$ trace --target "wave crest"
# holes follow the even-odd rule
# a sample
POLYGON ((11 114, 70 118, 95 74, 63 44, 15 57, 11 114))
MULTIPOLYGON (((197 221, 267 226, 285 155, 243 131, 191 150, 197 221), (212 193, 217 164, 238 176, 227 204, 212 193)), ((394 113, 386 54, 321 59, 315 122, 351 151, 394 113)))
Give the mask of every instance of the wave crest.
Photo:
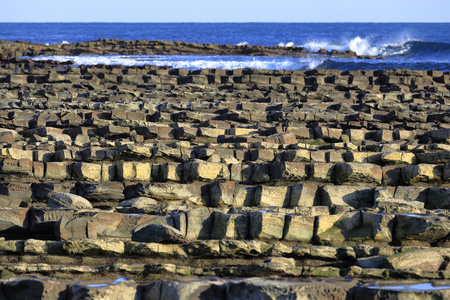
POLYGON ((342 43, 334 43, 327 41, 314 40, 304 44, 303 47, 310 52, 318 52, 321 48, 330 51, 334 50, 345 51, 350 50, 355 52, 358 55, 383 56, 388 57, 411 56, 415 56, 422 57, 431 55, 435 57, 448 58, 448 53, 450 53, 450 44, 443 42, 436 42, 416 40, 407 35, 403 35, 396 41, 388 42, 378 45, 373 43, 370 37, 363 38, 358 36, 342 43))

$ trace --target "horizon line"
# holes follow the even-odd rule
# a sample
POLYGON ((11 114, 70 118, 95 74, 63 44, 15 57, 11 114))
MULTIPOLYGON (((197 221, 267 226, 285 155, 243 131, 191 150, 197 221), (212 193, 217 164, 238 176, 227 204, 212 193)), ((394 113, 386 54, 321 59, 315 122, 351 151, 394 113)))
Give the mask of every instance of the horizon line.
POLYGON ((10 23, 14 24, 18 24, 22 23, 29 24, 40 23, 40 24, 63 23, 78 23, 111 24, 157 24, 164 23, 162 24, 175 23, 206 24, 221 24, 225 23, 234 24, 244 24, 259 23, 264 24, 271 23, 294 24, 321 24, 344 23, 379 23, 390 24, 401 23, 424 24, 428 23, 431 24, 450 24, 450 21, 446 22, 420 21, 370 21, 366 22, 358 21, 326 21, 316 22, 280 21, 267 21, 269 22, 261 21, 221 21, 217 22, 205 21, 172 21, 150 22, 144 21, 140 22, 122 21, 113 22, 111 21, 49 21, 51 22, 43 21, 9 21, 11 22, 4 21, 0 21, 0 24, 10 23))

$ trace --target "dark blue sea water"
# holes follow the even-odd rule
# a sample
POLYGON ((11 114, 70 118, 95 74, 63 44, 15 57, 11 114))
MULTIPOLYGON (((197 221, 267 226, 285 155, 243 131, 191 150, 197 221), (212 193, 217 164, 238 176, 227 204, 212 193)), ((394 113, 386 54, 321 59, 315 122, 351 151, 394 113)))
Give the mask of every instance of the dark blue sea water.
MULTIPOLYGON (((51 44, 55 43, 80 42, 105 38, 113 38, 129 40, 141 39, 179 41, 238 45, 293 46, 300 46, 314 52, 322 48, 329 50, 352 50, 361 55, 383 56, 388 59, 367 60, 328 58, 251 57, 235 56, 109 56, 69 57, 78 64, 109 63, 114 64, 135 65, 150 64, 192 69, 209 68, 243 68, 248 67, 274 69, 298 69, 325 68, 345 70, 355 70, 362 69, 371 70, 401 68, 450 71, 450 23, 0 23, 0 39, 12 41, 18 40, 51 44)), ((67 57, 50 57, 56 59, 67 60, 67 57)))

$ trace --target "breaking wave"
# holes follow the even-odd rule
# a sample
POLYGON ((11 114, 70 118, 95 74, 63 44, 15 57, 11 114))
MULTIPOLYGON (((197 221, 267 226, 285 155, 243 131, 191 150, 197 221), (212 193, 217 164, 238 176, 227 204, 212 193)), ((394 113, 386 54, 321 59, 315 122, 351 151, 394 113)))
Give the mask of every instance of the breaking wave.
POLYGON ((366 37, 367 38, 362 38, 358 36, 348 41, 343 43, 332 43, 325 41, 312 41, 305 44, 303 46, 305 49, 311 52, 316 52, 320 50, 320 49, 324 49, 329 51, 334 50, 344 51, 349 50, 353 51, 359 55, 367 55, 376 56, 382 54, 379 47, 372 45, 370 39, 366 37))
POLYGON ((248 56, 210 56, 188 55, 155 55, 151 56, 145 55, 132 55, 128 56, 118 55, 82 55, 78 56, 39 56, 32 59, 38 60, 53 60, 61 62, 73 61, 75 65, 95 65, 99 64, 106 65, 141 66, 147 65, 160 66, 164 66, 174 68, 194 70, 203 69, 211 69, 215 68, 222 69, 228 69, 247 68, 277 70, 275 69, 303 70, 315 68, 324 61, 320 58, 302 58, 284 57, 248 56))
POLYGON ((441 42, 426 42, 424 41, 411 39, 410 37, 406 37, 399 41, 378 45, 369 37, 364 38, 357 36, 348 41, 340 43, 334 43, 326 41, 318 41, 314 40, 304 44, 303 46, 307 51, 316 52, 321 49, 325 49, 329 51, 334 50, 344 51, 349 50, 353 51, 359 55, 384 56, 388 57, 393 56, 420 56, 432 54, 446 53, 450 53, 450 44, 441 42))

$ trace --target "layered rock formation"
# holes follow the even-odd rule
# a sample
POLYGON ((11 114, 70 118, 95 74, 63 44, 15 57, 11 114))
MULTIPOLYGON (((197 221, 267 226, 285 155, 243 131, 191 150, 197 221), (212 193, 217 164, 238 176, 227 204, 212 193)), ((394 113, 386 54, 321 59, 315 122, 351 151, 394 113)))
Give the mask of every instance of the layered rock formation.
MULTIPOLYGON (((446 281, 450 276, 449 216, 450 198, 450 81, 448 72, 406 70, 342 72, 337 70, 275 71, 242 69, 193 71, 152 67, 84 66, 12 59, 2 61, 0 71, 0 202, 2 207, 0 215, 2 291, 7 298, 18 290, 39 297, 115 297, 119 289, 125 298, 183 299, 187 297, 229 299, 251 294, 254 298, 305 295, 318 299, 409 297, 448 297, 446 281), (435 282, 427 292, 412 288, 385 287, 393 283, 372 281, 405 279, 435 282), (108 282, 74 281, 70 280, 94 280, 112 277, 108 282), (197 281, 193 278, 234 278, 197 281), (315 279, 335 278, 324 283, 315 279), (114 280, 126 276, 131 280, 114 280), (267 279, 245 279, 257 276, 267 279)), ((415 287, 416 282, 398 283, 415 287)))

